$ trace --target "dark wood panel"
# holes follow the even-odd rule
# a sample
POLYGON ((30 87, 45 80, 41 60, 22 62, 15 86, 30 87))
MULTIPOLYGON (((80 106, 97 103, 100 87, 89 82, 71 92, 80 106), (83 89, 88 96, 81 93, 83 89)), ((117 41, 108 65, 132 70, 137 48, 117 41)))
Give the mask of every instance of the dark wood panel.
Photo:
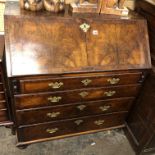
POLYGON ((128 86, 124 86, 106 87, 102 88, 86 89, 70 91, 59 92, 53 93, 47 93, 29 94, 19 95, 15 95, 15 104, 17 109, 29 108, 47 106, 58 105, 74 103, 79 102, 89 101, 98 100, 108 99, 120 97, 131 97, 136 96, 140 88, 140 85, 126 85, 128 86))
POLYGON ((6 101, 0 101, 0 109, 6 109, 6 101))
POLYGON ((25 141, 29 141, 34 140, 47 138, 65 135, 74 133, 78 133, 93 130, 102 129, 120 125, 123 125, 126 115, 126 113, 120 113, 118 114, 108 115, 104 116, 104 115, 92 117, 75 119, 66 121, 49 123, 38 125, 31 126, 27 127, 22 127, 18 128, 17 132, 19 140, 19 142, 25 141))
POLYGON ((145 133, 147 130, 147 128, 142 119, 135 110, 133 113, 133 110, 131 115, 130 113, 130 116, 127 121, 128 123, 128 125, 130 129, 132 132, 132 133, 136 139, 139 144, 140 144, 142 140, 144 135, 145 135, 145 133))
POLYGON ((18 125, 22 125, 31 124, 41 123, 56 120, 60 120, 65 119, 78 117, 91 115, 108 113, 115 112, 128 111, 130 108, 133 102, 133 98, 126 98, 124 99, 118 99, 102 101, 98 101, 87 103, 71 105, 62 106, 58 107, 50 107, 37 109, 31 110, 32 109, 28 110, 17 111, 16 114, 18 125))
POLYGON ((70 89, 86 88, 95 87, 100 87, 114 85, 137 84, 136 83, 140 82, 142 77, 142 73, 141 72, 129 73, 125 73, 125 72, 121 74, 118 73, 118 74, 109 73, 109 75, 102 73, 99 75, 94 76, 93 74, 89 74, 89 76, 81 77, 77 77, 51 78, 50 77, 46 78, 31 79, 19 80, 20 85, 20 89, 19 87, 21 93, 33 93, 37 92, 56 91, 70 89))
MULTIPOLYGON (((3 82, 2 79, 2 73, 0 71, 0 83, 3 82)), ((1 67, 0 66, 0 68, 1 68, 1 67)))
POLYGON ((0 91, 4 91, 3 84, 4 83, 0 83, 0 91))
POLYGON ((5 96, 4 92, 0 92, 0 101, 3 100, 5 100, 5 96))

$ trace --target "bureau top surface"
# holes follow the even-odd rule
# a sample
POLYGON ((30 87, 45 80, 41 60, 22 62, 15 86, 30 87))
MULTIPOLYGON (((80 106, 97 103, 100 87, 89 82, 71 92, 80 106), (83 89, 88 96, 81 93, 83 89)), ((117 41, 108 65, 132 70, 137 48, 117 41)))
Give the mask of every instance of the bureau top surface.
POLYGON ((137 69, 146 69, 151 67, 146 21, 140 17, 132 15, 126 18, 98 15, 80 15, 72 16, 67 13, 58 14, 54 14, 47 12, 43 12, 37 13, 20 10, 18 2, 7 2, 5 13, 5 27, 6 59, 8 76, 40 75, 66 73, 88 72, 120 70, 137 69))

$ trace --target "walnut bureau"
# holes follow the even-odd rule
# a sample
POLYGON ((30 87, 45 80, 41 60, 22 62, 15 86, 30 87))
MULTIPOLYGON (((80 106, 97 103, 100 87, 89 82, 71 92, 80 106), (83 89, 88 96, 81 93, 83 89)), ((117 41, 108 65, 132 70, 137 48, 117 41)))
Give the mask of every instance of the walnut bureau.
POLYGON ((11 104, 13 111, 13 116, 17 133, 18 147, 23 147, 33 143, 71 136, 95 132, 110 129, 125 127, 125 120, 131 107, 135 102, 147 73, 151 67, 146 21, 142 18, 135 15, 132 15, 127 18, 99 15, 79 15, 73 16, 66 12, 61 14, 53 14, 46 12, 35 13, 22 10, 19 9, 18 2, 6 2, 5 19, 6 62, 9 90, 10 90, 11 104))

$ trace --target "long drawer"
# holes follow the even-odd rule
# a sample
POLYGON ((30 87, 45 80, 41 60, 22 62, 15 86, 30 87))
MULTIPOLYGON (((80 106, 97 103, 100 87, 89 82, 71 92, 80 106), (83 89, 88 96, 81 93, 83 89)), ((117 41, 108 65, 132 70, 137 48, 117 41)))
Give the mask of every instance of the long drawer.
POLYGON ((22 142, 40 139, 56 137, 65 135, 83 132, 94 130, 99 130, 117 126, 124 125, 124 123, 126 116, 127 113, 116 113, 118 114, 104 115, 97 116, 91 117, 86 117, 64 121, 55 122, 51 123, 44 123, 39 125, 35 125, 26 127, 21 127, 17 129, 18 139, 19 137, 19 142, 22 142))
POLYGON ((139 82, 141 78, 142 74, 141 72, 136 72, 134 73, 128 73, 116 74, 104 75, 104 74, 93 76, 74 77, 69 77, 51 78, 35 79, 19 80, 20 89, 20 93, 29 93, 42 92, 55 91, 62 90, 77 89, 93 87, 100 87, 114 85, 120 85, 135 84, 139 82))
POLYGON ((47 106, 58 105, 74 103, 88 101, 101 100, 114 98, 125 97, 131 97, 136 96, 140 88, 140 85, 127 85, 129 86, 124 86, 106 87, 102 88, 86 89, 70 91, 59 92, 49 93, 41 93, 31 94, 15 95, 15 101, 16 109, 30 108, 47 106))
POLYGON ((47 122, 57 120, 67 119, 72 118, 84 116, 99 114, 109 113, 114 112, 118 112, 125 111, 127 112, 130 108, 133 102, 133 98, 125 98, 123 99, 116 99, 110 100, 98 101, 80 104, 67 105, 65 106, 49 107, 31 110, 20 110, 16 112, 16 116, 18 125, 23 125, 30 124, 47 122))

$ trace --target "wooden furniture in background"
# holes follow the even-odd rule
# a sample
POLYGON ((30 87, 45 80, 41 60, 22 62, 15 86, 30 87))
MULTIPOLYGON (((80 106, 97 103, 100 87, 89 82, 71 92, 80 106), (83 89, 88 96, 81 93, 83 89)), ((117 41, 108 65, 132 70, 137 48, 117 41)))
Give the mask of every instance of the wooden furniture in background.
POLYGON ((10 113, 9 109, 10 110, 8 102, 8 96, 7 96, 5 83, 4 76, 4 67, 2 62, 4 50, 4 35, 0 35, 0 126, 2 125, 6 126, 14 124, 11 121, 10 113))
POLYGON ((150 154, 155 152, 155 68, 154 70, 155 64, 155 2, 151 1, 151 4, 150 1, 141 0, 137 0, 136 3, 136 9, 138 13, 146 18, 148 22, 149 33, 150 39, 150 48, 151 56, 152 60, 153 70, 151 74, 147 80, 143 88, 142 93, 136 105, 131 112, 128 118, 127 125, 128 123, 128 128, 130 133, 134 138, 131 139, 131 143, 132 143, 138 155, 149 154, 150 154))
POLYGON ((79 0, 79 2, 74 2, 70 4, 70 9, 72 13, 96 13, 101 14, 99 13, 110 14, 123 16, 127 16, 129 11, 125 6, 124 8, 124 4, 125 0, 79 0))
POLYGON ((99 16, 94 14, 82 16, 73 17, 67 13, 63 14, 51 14, 44 12, 37 14, 33 12, 29 13, 19 8, 18 2, 7 2, 5 14, 6 63, 11 102, 14 117, 15 127, 17 131, 18 147, 25 146, 38 142, 95 132, 110 129, 125 127, 125 121, 131 106, 135 103, 138 94, 144 81, 148 71, 151 67, 147 31, 146 22, 144 19, 134 15, 129 16, 127 20, 119 17, 106 16, 102 15, 99 16))

